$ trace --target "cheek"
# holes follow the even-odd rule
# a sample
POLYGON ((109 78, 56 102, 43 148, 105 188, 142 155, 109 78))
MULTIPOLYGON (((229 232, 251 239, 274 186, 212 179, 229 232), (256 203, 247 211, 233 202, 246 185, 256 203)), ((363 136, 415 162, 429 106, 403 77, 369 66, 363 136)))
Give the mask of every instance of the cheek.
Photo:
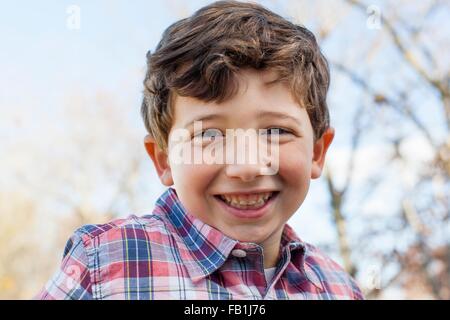
POLYGON ((171 166, 172 175, 174 182, 174 186, 177 192, 184 194, 189 194, 196 197, 204 195, 211 181, 213 180, 217 173, 217 168, 213 166, 201 164, 193 164, 189 165, 185 164, 171 166))
POLYGON ((201 160, 204 159, 204 155, 201 150, 199 151, 197 146, 192 146, 189 141, 185 144, 174 145, 172 150, 173 152, 169 158, 171 172, 174 183, 174 187, 178 192, 183 193, 187 191, 194 196, 200 193, 204 194, 209 184, 214 178, 220 169, 217 165, 208 165, 201 160))
POLYGON ((286 183, 294 185, 298 187, 305 184, 305 183, 309 185, 310 176, 311 172, 311 163, 312 165, 311 156, 312 158, 311 152, 306 149, 299 146, 293 146, 289 147, 287 146, 281 149, 280 148, 279 175, 286 183))
POLYGON ((296 212, 303 202, 308 192, 310 183, 311 161, 308 161, 308 157, 296 150, 291 150, 290 152, 280 153, 279 177, 281 178, 283 185, 284 198, 282 211, 286 213, 286 218, 288 219, 296 212))
POLYGON ((176 191, 181 202, 186 210, 190 213, 196 215, 200 212, 205 212, 204 198, 206 187, 206 178, 209 174, 199 165, 190 165, 180 164, 182 165, 171 166, 172 175, 174 183, 173 187, 176 191))

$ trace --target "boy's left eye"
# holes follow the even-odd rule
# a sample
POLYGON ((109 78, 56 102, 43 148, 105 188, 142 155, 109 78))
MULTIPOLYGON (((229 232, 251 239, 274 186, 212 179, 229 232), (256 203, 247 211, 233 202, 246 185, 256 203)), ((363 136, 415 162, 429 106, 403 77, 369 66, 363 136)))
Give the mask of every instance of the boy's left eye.
POLYGON ((290 131, 283 128, 275 127, 271 127, 273 128, 267 128, 263 134, 272 135, 279 135, 292 133, 290 131))

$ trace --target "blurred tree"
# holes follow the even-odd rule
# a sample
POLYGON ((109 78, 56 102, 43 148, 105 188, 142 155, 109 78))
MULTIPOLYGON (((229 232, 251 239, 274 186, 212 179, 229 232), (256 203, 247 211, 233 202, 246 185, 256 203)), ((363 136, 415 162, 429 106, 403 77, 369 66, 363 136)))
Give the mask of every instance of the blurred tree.
POLYGON ((46 130, 41 130, 39 134, 7 146, 2 161, 9 169, 7 180, 8 184, 0 188, 0 286, 0 298, 15 298, 28 299, 37 293, 56 270, 60 263, 64 246, 73 231, 84 224, 106 222, 121 214, 132 213, 138 188, 136 183, 143 153, 138 151, 140 139, 130 123, 126 119, 129 110, 122 108, 115 94, 99 92, 93 96, 86 96, 82 92, 66 97, 67 104, 60 109, 53 123, 49 122, 46 130))
POLYGON ((450 299, 450 228, 449 221, 450 203, 450 60, 448 54, 450 43, 449 27, 450 9, 446 1, 378 1, 377 5, 357 0, 349 0, 331 4, 327 1, 292 1, 288 4, 296 9, 294 18, 299 22, 313 28, 331 63, 332 74, 331 111, 345 113, 345 117, 336 116, 338 125, 352 128, 347 135, 348 156, 343 163, 338 164, 331 153, 328 160, 326 178, 331 210, 337 237, 337 245, 344 267, 362 283, 367 283, 367 275, 364 270, 376 264, 381 282, 376 286, 366 286, 367 298, 388 297, 391 289, 400 290, 404 298, 419 298, 450 299), (371 144, 378 152, 370 157, 363 155, 371 144), (374 214, 368 203, 378 203, 378 210, 388 211, 374 214), (341 99, 339 90, 343 90, 348 97, 341 99), (340 7, 329 14, 331 7, 340 7), (351 100, 352 95, 356 95, 357 99, 351 100))

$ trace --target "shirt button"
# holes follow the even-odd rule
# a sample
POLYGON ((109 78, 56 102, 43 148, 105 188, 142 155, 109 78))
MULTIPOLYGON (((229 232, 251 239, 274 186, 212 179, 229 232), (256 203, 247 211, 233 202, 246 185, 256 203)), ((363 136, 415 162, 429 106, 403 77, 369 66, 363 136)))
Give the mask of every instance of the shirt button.
POLYGON ((231 254, 235 257, 239 258, 243 258, 246 257, 247 253, 244 250, 240 249, 236 249, 232 250, 231 254))

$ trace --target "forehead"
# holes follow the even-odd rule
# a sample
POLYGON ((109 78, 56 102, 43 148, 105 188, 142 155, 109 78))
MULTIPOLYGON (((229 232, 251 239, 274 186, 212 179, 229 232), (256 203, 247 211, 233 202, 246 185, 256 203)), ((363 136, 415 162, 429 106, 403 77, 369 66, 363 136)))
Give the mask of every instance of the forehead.
POLYGON ((198 118, 204 115, 220 115, 224 118, 235 118, 242 121, 246 118, 252 118, 261 113, 274 112, 285 113, 291 116, 298 117, 300 121, 306 115, 306 110, 300 106, 293 96, 287 83, 278 81, 278 74, 271 70, 259 71, 252 69, 244 69, 239 72, 237 77, 238 87, 236 94, 227 100, 220 103, 214 101, 208 102, 202 101, 193 97, 186 97, 175 95, 172 101, 174 109, 174 123, 180 125, 192 119, 198 118))

